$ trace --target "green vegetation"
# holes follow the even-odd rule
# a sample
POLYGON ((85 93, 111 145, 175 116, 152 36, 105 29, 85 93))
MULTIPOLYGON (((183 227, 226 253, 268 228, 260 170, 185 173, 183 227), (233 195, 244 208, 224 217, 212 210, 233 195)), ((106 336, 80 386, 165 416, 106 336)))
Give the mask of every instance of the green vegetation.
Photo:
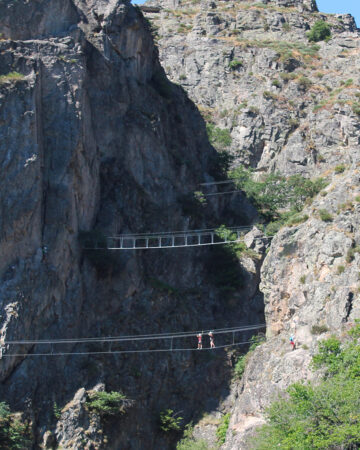
POLYGON ((326 325, 313 325, 311 329, 311 333, 314 335, 319 335, 324 333, 330 330, 328 328, 326 325))
POLYGON ((25 448, 31 448, 31 443, 29 437, 29 433, 28 426, 16 415, 11 413, 9 406, 4 402, 0 402, 0 448, 7 450, 13 450, 17 449, 21 450, 25 448))
POLYGON ((93 411, 103 416, 113 416, 123 414, 125 413, 126 407, 130 404, 126 397, 122 392, 118 392, 114 391, 110 392, 100 391, 102 392, 93 391, 89 396, 89 398, 86 402, 86 406, 89 411, 93 411))
POLYGON ((308 34, 307 32, 308 41, 313 42, 317 42, 325 40, 328 41, 331 37, 331 31, 330 26, 324 21, 320 20, 316 22, 315 23, 308 34))
POLYGON ((344 172, 346 168, 347 167, 343 164, 339 164, 341 165, 337 165, 334 170, 336 174, 339 174, 344 172))
POLYGON ((312 85, 312 83, 310 79, 304 76, 301 76, 297 81, 298 86, 303 90, 308 90, 312 85))
POLYGON ((186 425, 183 438, 177 443, 176 450, 207 450, 208 448, 206 441, 202 440, 196 440, 193 436, 193 427, 191 423, 187 425, 186 425))
POLYGON ((234 368, 234 374, 236 378, 241 379, 246 367, 246 365, 251 355, 256 348, 257 347, 264 342, 265 342, 265 336, 261 334, 257 335, 255 335, 250 339, 251 343, 249 347, 248 352, 245 354, 240 356, 237 361, 234 368))
POLYGON ((61 409, 57 404, 55 401, 53 405, 53 410, 54 416, 57 420, 58 419, 61 417, 61 409))
POLYGON ((337 272, 338 274, 342 274, 345 270, 345 266, 341 265, 340 264, 337 268, 337 272))
POLYGON ((243 66, 243 62, 241 60, 235 59, 231 61, 230 60, 229 67, 230 69, 234 70, 239 67, 242 67, 243 66))
POLYGON ((0 75, 0 84, 4 83, 8 81, 17 81, 22 80, 26 77, 22 74, 14 71, 9 73, 8 74, 0 75))
POLYGON ((206 127, 208 136, 210 143, 220 150, 228 147, 231 145, 232 139, 230 133, 231 132, 227 129, 222 129, 218 127, 217 127, 212 123, 207 123, 206 127))
POLYGON ((176 431, 180 431, 181 427, 181 422, 183 418, 179 416, 171 409, 167 409, 164 411, 160 412, 160 429, 164 432, 166 433, 176 431))
POLYGON ((264 91, 263 93, 263 97, 268 100, 275 100, 277 99, 277 95, 269 91, 264 91))
POLYGON ((221 445, 225 443, 227 430, 228 430, 230 418, 230 413, 229 413, 227 414, 226 414, 222 417, 221 422, 216 431, 217 441, 219 445, 221 445))
POLYGON ((281 84, 279 80, 275 79, 273 79, 271 84, 276 87, 279 88, 281 87, 281 84))
POLYGON ((354 102, 352 105, 352 109, 355 114, 360 115, 360 102, 354 102))
POLYGON ((299 280, 301 284, 305 284, 306 278, 306 276, 304 275, 302 275, 299 280))
POLYGON ((317 449, 331 449, 340 448, 349 450, 360 448, 360 341, 360 326, 358 322, 350 331, 344 343, 334 336, 320 342, 318 352, 313 358, 313 369, 322 369, 322 380, 316 385, 296 383, 287 388, 287 394, 282 396, 269 407, 266 412, 268 423, 262 427, 254 441, 256 450, 266 450, 280 448, 285 450, 300 449, 308 450, 317 449))
POLYGON ((347 253, 346 257, 346 261, 347 263, 351 263, 354 259, 355 257, 355 253, 360 253, 360 246, 355 246, 357 247, 350 248, 347 253))
POLYGON ((320 219, 325 222, 332 222, 333 218, 331 214, 325 209, 320 209, 319 212, 320 219))
POLYGON ((287 178, 278 174, 271 174, 263 175, 259 180, 255 180, 251 169, 247 169, 242 166, 240 166, 229 173, 229 177, 235 179, 235 183, 238 189, 242 190, 258 209, 264 219, 273 223, 267 224, 267 233, 274 234, 282 225, 295 225, 303 222, 307 220, 309 216, 300 214, 306 202, 320 192, 327 185, 326 181, 322 178, 312 180, 304 178, 300 175, 294 175, 287 178))

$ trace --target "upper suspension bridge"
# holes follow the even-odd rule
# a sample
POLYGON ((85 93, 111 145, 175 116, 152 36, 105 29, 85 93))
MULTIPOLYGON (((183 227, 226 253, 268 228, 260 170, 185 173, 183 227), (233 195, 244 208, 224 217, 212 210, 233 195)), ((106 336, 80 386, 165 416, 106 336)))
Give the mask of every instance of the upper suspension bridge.
MULTIPOLYGON (((122 234, 114 236, 109 236, 104 239, 94 240, 90 240, 84 242, 84 248, 88 250, 97 250, 101 249, 114 250, 137 250, 167 248, 190 247, 201 246, 236 243, 243 239, 245 234, 249 232, 254 227, 250 226, 242 226, 238 227, 226 228, 230 232, 220 235, 218 229, 205 229, 184 231, 172 232, 146 233, 130 234, 122 234)), ((256 238, 260 240, 265 238, 256 238)))

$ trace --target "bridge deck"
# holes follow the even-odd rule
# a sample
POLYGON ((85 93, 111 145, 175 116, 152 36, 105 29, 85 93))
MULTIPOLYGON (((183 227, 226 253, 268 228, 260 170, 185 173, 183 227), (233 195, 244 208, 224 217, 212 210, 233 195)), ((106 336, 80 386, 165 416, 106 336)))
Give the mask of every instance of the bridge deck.
POLYGON ((97 244, 93 247, 85 245, 85 249, 132 250, 140 250, 164 248, 192 247, 199 246, 216 245, 237 242, 242 239, 243 235, 250 231, 252 227, 239 227, 230 229, 232 234, 231 238, 223 238, 218 235, 215 229, 205 230, 196 230, 181 232, 172 232, 140 234, 126 234, 115 236, 106 237, 106 246, 103 244, 97 244))

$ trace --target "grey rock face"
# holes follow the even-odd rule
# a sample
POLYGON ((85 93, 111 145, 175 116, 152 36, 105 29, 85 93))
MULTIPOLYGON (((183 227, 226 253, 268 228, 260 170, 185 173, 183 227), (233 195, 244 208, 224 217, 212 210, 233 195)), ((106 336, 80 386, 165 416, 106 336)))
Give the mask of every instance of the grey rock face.
MULTIPOLYGON (((310 218, 296 227, 282 229, 274 238, 261 269, 260 289, 264 296, 267 327, 267 342, 256 349, 250 358, 241 382, 234 381, 230 394, 215 412, 230 412, 231 416, 226 442, 222 449, 250 449, 249 439, 255 428, 265 422, 263 411, 277 394, 295 381, 316 379, 316 374, 309 367, 312 355, 316 352, 318 341, 334 333, 341 336, 360 315, 358 287, 358 249, 359 149, 359 119, 357 111, 358 100, 359 34, 353 18, 348 15, 328 15, 318 12, 314 2, 263 2, 261 6, 248 2, 203 2, 199 4, 180 3, 173 11, 169 5, 158 14, 147 15, 157 28, 160 57, 167 74, 173 80, 182 85, 198 106, 204 118, 218 128, 230 130, 231 145, 218 147, 234 155, 234 164, 252 165, 259 173, 277 171, 285 175, 300 174, 309 177, 322 176, 328 180, 328 187, 302 212, 310 218), (306 34, 317 20, 326 20, 331 27, 332 37, 329 42, 309 43, 306 34), (292 351, 289 342, 290 334, 295 334, 296 350, 292 351), (319 326, 324 331, 319 334, 314 325, 319 326)), ((214 432, 200 421, 195 434, 215 444, 214 432)), ((248 246, 254 248, 255 238, 251 234, 245 238, 248 246)))
MULTIPOLYGON (((204 121, 180 88, 170 83, 163 74, 147 25, 140 12, 128 3, 119 0, 107 2, 79 1, 70 2, 1 2, 0 29, 6 39, 0 41, 0 147, 2 191, 0 206, 0 267, 1 397, 33 421, 36 443, 52 445, 55 438, 65 448, 80 448, 86 430, 100 448, 167 448, 173 445, 171 439, 159 433, 157 418, 167 408, 182 410, 186 422, 226 394, 230 371, 224 354, 211 358, 191 353, 132 355, 25 356, 30 353, 48 352, 46 345, 8 345, 3 342, 14 340, 126 335, 190 330, 243 323, 249 313, 256 322, 263 308, 256 299, 257 311, 252 311, 245 301, 240 307, 241 291, 225 299, 209 274, 209 269, 216 261, 213 250, 166 252, 100 254, 95 266, 82 250, 79 241, 79 231, 99 229, 106 235, 130 232, 163 231, 218 226, 226 215, 241 224, 244 216, 233 211, 232 203, 241 211, 247 200, 208 202, 207 206, 196 204, 193 195, 200 182, 212 180, 216 173, 216 154, 207 141, 204 121), (134 409, 104 429, 112 446, 100 439, 99 422, 92 429, 84 425, 87 419, 82 407, 83 397, 79 389, 89 389, 101 382, 110 390, 122 390, 134 403, 134 409), (73 405, 58 424, 53 412, 55 403, 62 409, 73 401, 73 405), (202 383, 204 371, 209 379, 202 383), (215 395, 208 398, 209 387, 215 395)), ((79 353, 108 351, 103 345, 68 344, 50 349, 54 353, 74 351, 79 353)), ((255 216, 254 210, 247 206, 249 221, 255 216)), ((191 340, 173 344, 194 346, 191 340)))

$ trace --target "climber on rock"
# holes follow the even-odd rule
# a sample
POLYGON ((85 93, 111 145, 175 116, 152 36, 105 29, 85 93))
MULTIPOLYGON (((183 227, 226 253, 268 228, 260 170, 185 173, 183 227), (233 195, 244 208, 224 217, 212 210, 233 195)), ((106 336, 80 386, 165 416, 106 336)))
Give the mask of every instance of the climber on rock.
POLYGON ((208 334, 210 339, 210 348, 215 348, 214 338, 213 333, 211 330, 208 334))
POLYGON ((292 350, 295 350, 295 346, 294 337, 292 334, 290 337, 290 344, 292 348, 292 350))
POLYGON ((202 334, 200 333, 198 334, 197 335, 198 343, 198 347, 196 348, 201 349, 202 349, 202 334))

